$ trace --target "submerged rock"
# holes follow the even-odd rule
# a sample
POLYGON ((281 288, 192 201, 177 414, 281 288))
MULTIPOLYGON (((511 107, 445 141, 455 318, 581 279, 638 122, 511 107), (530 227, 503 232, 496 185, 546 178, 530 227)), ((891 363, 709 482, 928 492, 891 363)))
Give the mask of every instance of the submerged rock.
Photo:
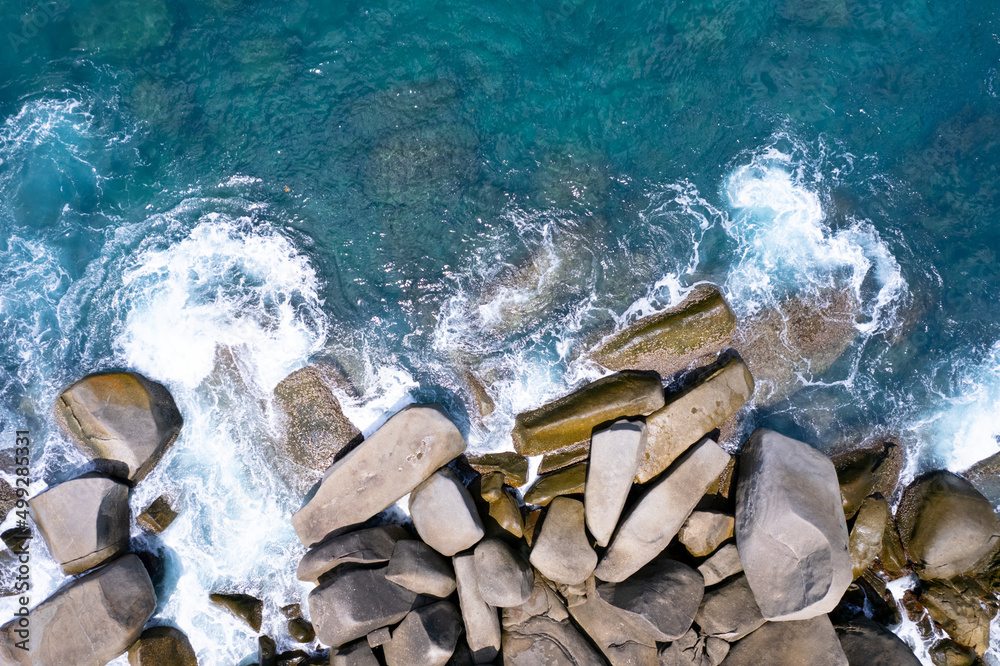
POLYGON ((474 545, 486 534, 470 494, 449 468, 442 468, 418 485, 410 494, 409 511, 416 529, 423 541, 442 554, 449 557, 474 545))
POLYGON ((385 525, 351 532, 330 538, 311 548, 300 561, 296 575, 299 580, 316 583, 327 573, 344 564, 379 564, 390 560, 398 541, 411 538, 409 533, 399 525, 385 525))
POLYGON ((604 377, 537 409, 518 414, 512 434, 515 450, 522 455, 538 455, 577 445, 590 439, 593 427, 617 419, 650 414, 664 405, 663 392, 659 377, 654 373, 626 371, 604 377))
POLYGON ((655 371, 665 378, 697 361, 711 358, 727 346, 735 333, 737 324, 736 317, 717 288, 712 286, 696 289, 678 306, 641 319, 626 329, 611 336, 605 340, 592 352, 592 356, 598 363, 612 370, 636 369, 655 371))
POLYGON ((599 546, 607 546, 626 501, 646 440, 646 428, 643 422, 637 421, 619 420, 593 434, 585 490, 585 511, 587 526, 599 546))
POLYGON ((171 524, 178 514, 171 506, 167 495, 161 495, 154 500, 137 518, 137 522, 145 529, 155 534, 160 534, 171 524))
POLYGON ((916 480, 907 488, 897 509, 896 518, 903 546, 921 577, 933 579, 948 579, 973 570, 983 565, 993 552, 1000 537, 1000 524, 989 501, 969 482, 946 470, 939 470, 916 480))
POLYGON ((256 632, 260 631, 263 612, 263 602, 259 599, 250 595, 235 593, 212 593, 208 596, 213 604, 228 611, 233 615, 243 621, 256 632))
POLYGON ((527 458, 514 452, 500 452, 467 456, 468 464, 483 476, 493 472, 501 472, 507 485, 518 487, 522 486, 527 482, 528 470, 528 462, 527 458))
POLYGON ((549 580, 566 585, 575 585, 583 582, 593 573, 598 561, 597 555, 590 544, 585 531, 584 505, 579 501, 563 497, 557 497, 550 504, 539 533, 535 537, 530 557, 531 564, 549 580))
POLYGON ((308 600, 310 612, 316 635, 322 644, 338 647, 364 637, 370 632, 399 622, 412 610, 420 605, 418 594, 385 579, 386 567, 371 569, 350 569, 336 572, 309 594, 308 600))
POLYGON ((828 457, 804 443, 765 429, 757 429, 744 445, 741 454, 736 509, 736 535, 739 552, 747 577, 764 617, 771 620, 803 620, 832 611, 853 579, 848 543, 848 535, 835 468, 828 457))
POLYGON ((104 566, 68 582, 30 611, 28 618, 30 636, 19 636, 20 625, 16 618, 0 627, 0 662, 11 665, 32 666, 40 664, 58 664, 68 666, 87 666, 106 663, 122 654, 140 637, 143 627, 156 609, 156 596, 150 578, 138 557, 133 554, 127 554, 104 566), (29 638, 27 651, 16 647, 17 642, 29 638))
POLYGON ((286 627, 289 636, 298 643, 311 643, 315 638, 315 630, 311 623, 300 617, 291 619, 287 622, 286 627))
POLYGON ((386 579, 416 593, 442 598, 450 596, 456 589, 455 575, 450 561, 421 541, 415 540, 405 540, 396 543, 386 571, 386 579))
POLYGON ((525 494, 524 499, 526 503, 541 506, 545 506, 558 496, 582 494, 585 492, 588 465, 585 461, 549 474, 538 477, 525 494))
POLYGON ((144 630, 138 640, 128 649, 128 661, 131 666, 197 666, 198 662, 196 655, 186 635, 177 628, 170 626, 158 626, 144 630))
POLYGON ((462 453, 466 446, 465 440, 439 404, 409 406, 397 413, 365 441, 332 466, 312 499, 291 518, 302 545, 310 546, 335 531, 365 521, 399 500, 442 466, 462 453))
POLYGON ((998 609, 995 597, 990 604, 983 602, 992 595, 974 580, 969 578, 960 578, 947 582, 939 581, 923 583, 920 602, 934 621, 957 643, 972 648, 979 656, 983 655, 990 645, 990 624, 998 609))
POLYGON ((411 611, 392 632, 391 640, 384 647, 387 666, 409 666, 418 664, 429 666, 445 666, 454 652, 462 629, 462 618, 457 608, 449 602, 442 601, 411 611))
POLYGON ((663 472, 688 448, 714 429, 718 428, 738 410, 754 393, 754 380, 745 364, 739 358, 733 358, 710 374, 696 385, 677 395, 669 396, 666 405, 649 416, 646 421, 647 433, 647 443, 634 480, 638 483, 645 483, 663 472))
POLYGON ((807 620, 794 621, 768 622, 752 633, 732 645, 728 655, 723 662, 723 666, 759 666, 763 664, 800 664, 812 666, 850 666, 839 641, 836 631, 826 615, 820 615, 807 620))
POLYGON ((905 461, 903 448, 893 442, 880 439, 844 452, 831 454, 831 458, 836 468, 845 515, 849 519, 856 514, 862 503, 869 496, 876 493, 888 498, 894 497, 905 461))
POLYGON ((341 385, 346 381, 337 368, 325 363, 314 363, 291 373, 274 388, 275 402, 284 418, 281 427, 282 436, 277 441, 281 473, 284 462, 292 466, 284 475, 292 487, 305 494, 323 475, 334 462, 336 456, 350 443, 360 437, 361 432, 344 414, 332 389, 341 385))
POLYGON ((729 462, 730 456, 711 440, 705 439, 687 452, 669 474, 655 482, 651 486, 621 522, 610 545, 595 572, 597 578, 610 582, 621 582, 640 569, 666 548, 704 494, 709 485, 718 478, 729 462))
POLYGON ((29 502, 34 519, 47 544, 52 555, 66 575, 78 574, 96 566, 127 549, 129 540, 130 516, 127 486, 112 479, 90 473, 54 486, 33 498, 29 502))
POLYGON ((97 461, 110 461, 116 474, 135 484, 144 478, 179 434, 183 420, 171 395, 165 387, 136 373, 106 373, 89 375, 65 389, 57 398, 54 410, 56 422, 78 447, 97 461))

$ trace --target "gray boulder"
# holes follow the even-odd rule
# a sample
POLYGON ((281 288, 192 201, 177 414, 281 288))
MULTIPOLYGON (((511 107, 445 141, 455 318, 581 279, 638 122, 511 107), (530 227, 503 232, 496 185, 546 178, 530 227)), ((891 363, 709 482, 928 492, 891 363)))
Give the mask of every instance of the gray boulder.
POLYGON ((604 428, 593 433, 585 489, 585 512, 587 526, 599 546, 606 546, 611 538, 628 495, 646 440, 646 425, 640 421, 619 420, 604 428))
POLYGON ((497 610, 486 603, 480 592, 478 574, 473 553, 467 552, 454 556, 453 561, 456 578, 459 601, 466 632, 466 642, 478 661, 486 664, 496 658, 501 646, 501 628, 497 610))
POLYGON ((842 648, 850 666, 919 666, 920 662, 909 647, 892 632, 862 615, 846 623, 835 627, 842 648))
POLYGON ((303 557, 299 564, 296 575, 299 580, 318 583, 322 576, 343 564, 379 564, 390 560, 398 541, 410 538, 409 533, 403 528, 397 525, 385 525, 351 532, 330 538, 310 549, 303 557))
POLYGON ((52 595, 31 610, 28 616, 29 635, 18 634, 23 630, 16 618, 0 627, 0 663, 25 666, 57 664, 61 666, 101 666, 122 654, 140 637, 143 627, 156 609, 156 596, 148 574, 137 556, 128 553, 104 566, 65 584, 52 595), (29 650, 21 650, 16 644, 27 638, 29 650))
POLYGON ((183 424, 183 420, 170 393, 165 387, 138 374, 125 372, 93 374, 87 376, 65 389, 57 398, 54 410, 56 422, 78 447, 95 460, 110 462, 116 473, 134 484, 143 479, 177 437, 183 424))
POLYGON ((731 457, 711 439, 705 439, 685 453, 668 475, 654 482, 621 523, 609 547, 595 572, 598 579, 610 582, 623 581, 651 561, 669 544, 708 488, 720 476, 731 457))
POLYGON ((569 605, 569 611, 578 626, 585 632, 613 666, 657 666, 658 662, 655 636, 651 636, 643 619, 631 613, 620 609, 608 603, 592 590, 583 603, 569 605))
POLYGON ((695 386, 668 398, 667 405, 647 417, 647 443, 635 477, 636 482, 645 483, 654 478, 670 466, 682 453, 708 433, 719 427, 742 407, 745 402, 751 398, 754 390, 754 382, 749 370, 739 358, 733 358, 695 386))
POLYGON ((615 607, 632 614, 646 629, 646 634, 659 642, 673 641, 684 635, 691 627, 704 595, 704 583, 701 574, 687 565, 664 557, 659 557, 625 581, 598 585, 595 591, 603 600, 615 607))
POLYGON ((379 662, 371 648, 366 641, 361 640, 341 647, 337 649, 331 650, 330 661, 330 666, 380 666, 379 662))
POLYGON ((549 580, 567 585, 575 585, 584 582, 594 571, 598 558, 587 537, 585 530, 584 505, 579 501, 560 496, 555 498, 550 504, 540 530, 534 537, 534 545, 529 558, 532 565, 549 580))
POLYGON ((394 624, 403 619, 409 611, 421 605, 417 594, 385 579, 386 567, 372 569, 351 569, 336 572, 327 580, 312 591, 308 598, 310 613, 317 638, 324 644, 335 648, 364 637, 376 629, 394 624))
POLYGON ((732 642, 739 640, 762 626, 765 622, 745 576, 740 576, 712 590, 706 592, 694 619, 703 633, 732 642))
POLYGON ((392 638, 384 647, 387 666, 409 666, 418 664, 430 666, 445 666, 454 652, 462 629, 462 618, 457 608, 447 601, 441 601, 410 612, 392 632, 392 638))
POLYGON ((891 511, 885 499, 870 497, 862 502, 849 537, 849 548, 852 564, 852 576, 856 579, 869 567, 882 550, 883 544, 883 539, 887 523, 891 518, 891 511))
POLYGON ((484 536, 485 532, 471 495, 449 468, 441 468, 413 490, 409 499, 409 511, 415 527, 422 540, 443 555, 450 557, 459 552, 471 548, 484 536))
POLYGON ((940 470, 917 479, 905 491, 898 507, 896 516, 900 537, 907 554, 923 579, 947 579, 974 570, 983 565, 994 551, 1000 534, 1000 526, 991 504, 971 483, 946 470, 940 470))
POLYGON ((850 666, 833 626, 825 614, 807 620, 795 621, 768 622, 752 633, 732 645, 726 659, 722 662, 723 666, 760 666, 764 664, 780 664, 784 666, 850 666))
POLYGON ((416 593, 442 598, 450 596, 456 590, 456 581, 451 562, 422 542, 415 540, 407 540, 397 542, 388 565, 386 575, 388 580, 416 593))
POLYGON ((334 464, 329 470, 313 498, 291 518, 302 545, 311 546, 335 531, 365 521, 399 500, 442 466, 462 453, 466 446, 465 440, 439 404, 409 406, 394 415, 370 437, 334 464))
POLYGON ((42 534, 54 559, 58 562, 64 574, 73 575, 86 571, 115 556, 127 549, 130 532, 130 511, 127 485, 96 474, 86 474, 50 488, 29 501, 34 520, 42 534))
POLYGON ((659 376, 654 373, 626 371, 604 377, 537 409, 519 414, 516 418, 512 436, 515 450, 520 454, 530 456, 561 450, 588 441, 594 427, 617 419, 650 414, 664 405, 663 391, 659 376))
POLYGON ((722 542, 733 536, 735 522, 733 517, 720 511, 694 511, 688 518, 682 526, 678 534, 678 539, 694 557, 704 557, 714 552, 722 542))
POLYGON ((735 544, 727 544, 721 548, 699 566, 698 571, 703 575, 706 587, 711 586, 727 578, 743 571, 743 567, 735 544))
POLYGON ((485 602, 491 606, 501 608, 519 606, 529 598, 534 589, 534 572, 530 565, 506 543, 498 539, 489 538, 479 542, 474 551, 475 565, 480 593, 485 602))
POLYGON ((847 529, 835 467, 828 457, 804 443, 765 429, 757 429, 741 450, 736 512, 736 537, 742 564, 763 616, 770 620, 802 620, 828 613, 834 609, 853 579, 847 529))

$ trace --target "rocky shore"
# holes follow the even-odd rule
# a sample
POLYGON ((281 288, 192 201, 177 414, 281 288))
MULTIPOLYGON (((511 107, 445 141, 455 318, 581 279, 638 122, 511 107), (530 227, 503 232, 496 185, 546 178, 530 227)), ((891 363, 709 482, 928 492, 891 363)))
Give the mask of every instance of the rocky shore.
MULTIPOLYGON (((288 431, 279 448, 308 499, 289 519, 306 551, 298 565, 298 579, 316 585, 306 598, 274 609, 252 596, 226 589, 211 594, 219 613, 232 613, 259 634, 264 614, 281 612, 288 636, 259 635, 256 660, 259 666, 456 664, 666 666, 871 666, 920 664, 910 647, 888 629, 906 620, 914 623, 935 665, 981 664, 1000 603, 1000 524, 991 504, 970 481, 946 471, 932 472, 902 487, 903 450, 881 439, 828 455, 781 433, 761 428, 727 448, 755 395, 756 366, 768 360, 749 340, 718 291, 706 287, 671 311, 647 317, 603 340, 590 355, 613 373, 516 418, 512 451, 476 455, 441 404, 415 404, 398 411, 365 440, 344 415, 330 387, 331 369, 318 364, 292 374, 275 391, 288 431), (388 510, 407 496, 408 521, 388 510), (276 640, 301 647, 278 653, 276 640)), ((30 612, 31 650, 18 649, 18 619, 0 627, 0 663, 9 664, 100 666, 126 652, 133 666, 191 665, 199 663, 185 634, 155 618, 157 561, 129 551, 130 494, 178 436, 184 421, 166 388, 134 373, 88 375, 65 390, 55 404, 55 421, 93 461, 93 468, 30 499, 34 526, 69 580, 30 612)), ((160 497, 135 522, 150 532, 166 530, 176 515, 173 498, 160 497)), ((789 391, 770 367, 767 396, 789 391)))

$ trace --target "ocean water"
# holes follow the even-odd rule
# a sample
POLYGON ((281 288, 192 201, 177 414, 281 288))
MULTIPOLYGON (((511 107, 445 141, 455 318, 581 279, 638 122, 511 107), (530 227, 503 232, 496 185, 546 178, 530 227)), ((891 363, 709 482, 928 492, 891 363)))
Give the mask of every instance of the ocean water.
MULTIPOLYGON (((180 518, 158 539, 134 532, 135 547, 156 552, 166 564, 157 617, 186 631, 204 664, 236 664, 255 652, 255 635, 208 605, 207 591, 224 587, 265 597, 265 629, 289 649, 276 609, 308 592, 293 576, 301 550, 287 519, 302 501, 275 476, 260 443, 279 435, 269 396, 278 380, 316 357, 335 358, 354 380, 358 395, 343 395, 347 412, 367 434, 408 401, 440 400, 477 450, 509 449, 513 416, 600 374, 581 354, 600 335, 675 303, 700 282, 718 283, 744 320, 802 297, 841 292, 857 303, 857 338, 843 355, 823 372, 800 371, 796 394, 747 414, 751 424, 773 426, 822 448, 888 433, 907 442, 912 472, 941 467, 959 470, 1000 450, 1000 216, 1000 22, 996 3, 862 0, 787 0, 602 3, 585 0, 542 0, 538 3, 383 0, 374 3, 124 0, 8 2, 0 8, 0 448, 13 446, 14 429, 31 428, 35 493, 72 475, 84 461, 54 428, 50 408, 61 387, 90 371, 134 369, 170 387, 186 420, 181 438, 132 496, 134 513, 163 491, 179 497, 180 518), (483 377, 498 408, 480 423, 463 378, 469 370, 483 377)), ((35 541, 34 596, 38 601, 61 583, 58 570, 35 541)))

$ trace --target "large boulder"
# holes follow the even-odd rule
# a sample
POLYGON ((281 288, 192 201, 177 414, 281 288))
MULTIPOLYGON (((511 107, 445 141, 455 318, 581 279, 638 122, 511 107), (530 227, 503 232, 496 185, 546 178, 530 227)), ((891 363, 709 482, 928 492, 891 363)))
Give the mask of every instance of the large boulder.
POLYGON ((137 642, 128 649, 128 658, 130 666, 197 666, 198 662, 196 655, 186 635, 177 628, 170 626, 156 626, 143 631, 137 642))
POLYGON ((478 543, 474 551, 475 564, 480 593, 482 597, 490 606, 502 608, 522 605, 530 596, 534 588, 534 573, 530 565, 506 543, 498 539, 488 538, 478 543))
POLYGON ((694 620, 705 634, 733 642, 739 640, 762 626, 765 622, 745 576, 739 576, 705 593, 701 605, 697 611, 694 620))
POLYGON ((226 593, 216 592, 209 594, 209 600, 215 606, 226 611, 235 617, 241 620, 256 633, 260 632, 263 619, 263 601, 251 595, 240 593, 226 593))
POLYGON ((300 561, 296 575, 299 580, 315 583, 319 582, 321 577, 343 564, 381 564, 390 560, 398 541, 410 538, 409 534, 403 527, 396 525, 384 525, 352 532, 332 537, 311 548, 300 561))
POLYGON ((590 440, 567 448, 545 454, 540 462, 536 471, 540 475, 545 475, 550 473, 588 460, 590 452, 590 440))
POLYGON ((274 388, 275 403, 283 419, 280 426, 281 436, 277 441, 280 465, 278 467, 292 487, 305 494, 322 476, 333 463, 337 455, 347 445, 360 437, 361 431, 344 415, 333 388, 346 384, 344 376, 335 366, 323 362, 311 364, 292 373, 274 388), (282 468, 288 464, 288 471, 282 468))
POLYGON ((619 420, 607 427, 593 432, 585 489, 585 512, 587 526, 599 546, 607 547, 632 485, 632 481, 646 442, 646 425, 640 421, 619 420))
POLYGON ((410 612, 392 632, 391 640, 384 646, 385 656, 388 666, 410 666, 418 664, 429 666, 445 666, 454 652, 462 629, 462 618, 457 608, 449 602, 441 601, 410 612))
POLYGON ((730 456, 712 440, 706 439, 685 453, 669 474, 654 483, 622 521, 595 574, 601 580, 611 582, 623 581, 656 557, 671 541, 702 497, 710 484, 717 479, 729 462, 730 456))
POLYGON ((442 468, 416 487, 410 494, 409 511, 415 527, 422 540, 443 555, 450 557, 475 545, 485 534, 483 526, 470 494, 449 468, 442 468))
POLYGON ((573 446, 589 440, 594 427, 617 419, 650 414, 663 406, 664 398, 659 376, 654 373, 626 371, 604 377, 537 409, 518 414, 512 434, 515 450, 522 455, 533 456, 573 446))
POLYGON ((389 560, 386 575, 387 579, 413 592, 443 598, 450 596, 457 589, 454 571, 450 561, 421 541, 415 540, 405 540, 397 542, 389 560))
POLYGON ((765 429, 758 429, 751 435, 741 452, 736 514, 736 538, 742 564, 763 616, 770 620, 803 620, 828 613, 834 609, 853 579, 847 529, 835 468, 828 457, 804 443, 765 429))
POLYGON ((0 662, 11 665, 36 666, 55 664, 62 666, 101 666, 122 654, 140 637, 143 627, 156 609, 156 596, 150 579, 138 556, 127 554, 104 566, 65 584, 52 595, 29 612, 26 630, 17 618, 0 627, 0 662), (26 639, 29 650, 20 649, 17 644, 26 639))
POLYGON ((784 666, 850 666, 831 621, 825 614, 807 620, 795 621, 768 622, 752 633, 732 645, 726 659, 722 662, 723 666, 760 666, 764 664, 780 664, 784 666))
POLYGON ((456 578, 459 601, 466 632, 466 642, 479 663, 487 663, 495 659, 501 647, 501 628, 497 610, 484 600, 480 591, 479 580, 474 554, 469 551, 455 556, 453 562, 456 578))
POLYGON ((54 410, 56 422, 75 444, 92 458, 107 463, 115 474, 133 483, 140 481, 148 473, 179 434, 183 420, 169 391, 163 386, 135 373, 122 372, 89 375, 65 389, 57 398, 54 410))
POLYGON ((909 647, 892 632, 864 616, 858 616, 850 621, 835 627, 843 650, 850 666, 920 666, 920 662, 909 647))
POLYGON ((550 504, 539 533, 536 534, 533 547, 529 558, 532 565, 551 581, 567 585, 576 585, 584 582, 594 571, 598 558, 587 537, 585 528, 584 505, 576 500, 564 497, 557 497, 550 504))
POLYGON ((649 416, 646 421, 647 429, 647 443, 634 479, 639 483, 645 483, 667 469, 682 453, 708 433, 719 427, 742 407, 753 395, 754 381, 746 365, 738 358, 732 358, 694 386, 684 389, 680 394, 668 396, 666 405, 649 416))
POLYGON ((50 488, 29 501, 32 513, 53 557, 59 564, 64 574, 72 575, 84 572, 117 555, 128 548, 130 529, 130 510, 128 500, 128 485, 93 473, 75 478, 50 488))
POLYGON ((973 570, 985 563, 995 548, 1000 537, 1000 524, 991 504, 971 483, 946 470, 940 470, 918 478, 907 488, 897 509, 896 517, 900 537, 907 554, 922 578, 937 579, 948 579, 973 570))
POLYGON ((684 635, 690 628, 701 603, 705 589, 701 574, 683 563, 660 556, 623 582, 598 585, 595 591, 603 600, 615 607, 631 614, 645 627, 647 635, 659 642, 673 641, 684 635))
POLYGON ((178 514, 176 510, 171 506, 169 498, 165 495, 161 495, 154 500, 137 518, 138 524, 151 533, 158 534, 162 533, 176 518, 178 514))
POLYGON ((728 345, 736 330, 737 322, 736 317, 717 288, 712 286, 696 289, 678 305, 665 311, 642 318, 627 328, 607 338, 592 352, 592 356, 598 363, 612 370, 636 369, 657 371, 661 376, 669 376, 697 361, 709 359, 728 345))
POLYGON ((420 605, 419 595, 385 579, 386 567, 371 569, 351 569, 336 572, 327 580, 312 591, 308 598, 311 619, 318 639, 325 645, 337 647, 366 636, 371 631, 397 623, 409 612, 420 605))
POLYGON ((370 437, 334 464, 329 470, 313 498, 292 517, 292 524, 303 545, 312 546, 334 531, 363 522, 390 506, 411 491, 442 466, 462 453, 467 443, 439 404, 408 406, 392 417, 370 437))

